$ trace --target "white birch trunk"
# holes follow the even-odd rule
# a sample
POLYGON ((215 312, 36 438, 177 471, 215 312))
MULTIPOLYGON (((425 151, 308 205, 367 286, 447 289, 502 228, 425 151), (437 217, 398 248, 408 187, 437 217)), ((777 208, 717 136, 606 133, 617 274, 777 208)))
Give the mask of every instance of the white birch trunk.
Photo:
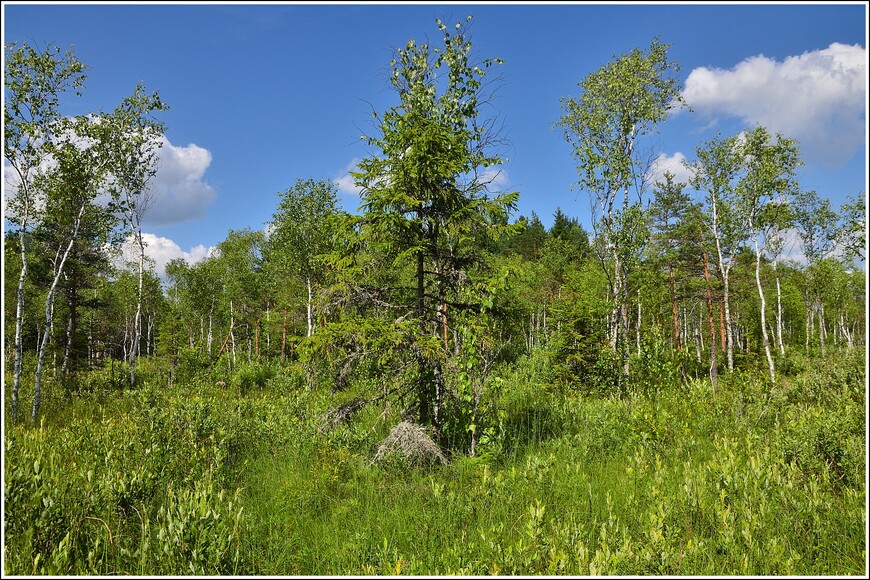
MULTIPOLYGON (((23 225, 19 233, 19 240, 21 247, 21 251, 22 267, 20 272, 16 294, 16 321, 14 343, 14 361, 13 366, 14 370, 12 398, 12 415, 13 421, 17 421, 19 401, 19 392, 23 350, 22 339, 22 335, 24 304, 24 290, 27 271, 27 259, 25 241, 24 226, 23 225)), ((26 213, 23 221, 26 225, 27 220, 26 213)))
POLYGON ((754 242, 756 258, 755 277, 760 300, 760 312, 761 320, 762 340, 771 380, 775 385, 775 369, 770 348, 766 319, 766 301, 761 282, 760 274, 761 258, 761 252, 757 235, 754 238, 754 242))
POLYGON ((231 319, 230 330, 230 336, 231 340, 232 358, 234 367, 236 363, 236 346, 234 334, 234 318, 233 303, 231 299, 229 304, 230 308, 231 319))
POLYGON ((311 280, 310 276, 306 277, 307 291, 307 326, 307 336, 310 337, 313 335, 313 320, 312 297, 312 289, 311 280))
POLYGON ((73 230, 71 237, 56 269, 55 275, 46 297, 46 305, 45 309, 46 317, 46 332, 43 336, 42 341, 39 348, 35 381, 34 398, 31 416, 31 423, 35 423, 39 411, 41 396, 41 380, 45 351, 53 322, 53 307, 54 295, 67 258, 73 246, 76 239, 80 222, 87 203, 83 203, 75 219, 73 230))
MULTIPOLYGON (((778 343, 781 355, 785 356, 785 351, 783 339, 782 309, 781 290, 780 278, 777 272, 776 277, 777 301, 776 330, 778 343)), ((776 273, 776 261, 773 261, 773 268, 776 273)))

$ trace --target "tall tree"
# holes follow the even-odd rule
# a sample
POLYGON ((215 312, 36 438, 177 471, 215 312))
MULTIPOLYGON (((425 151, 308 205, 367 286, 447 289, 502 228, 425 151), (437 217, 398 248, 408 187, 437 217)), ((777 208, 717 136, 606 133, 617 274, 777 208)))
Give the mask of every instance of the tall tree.
POLYGON ((771 351, 766 319, 766 301, 761 279, 761 267, 766 241, 763 232, 783 230, 788 225, 784 223, 786 200, 796 189, 795 169, 800 163, 796 141, 777 134, 775 141, 764 127, 758 127, 745 134, 740 144, 741 155, 745 173, 738 183, 736 189, 735 205, 746 230, 752 241, 755 259, 755 279, 760 303, 760 321, 762 340, 771 381, 775 383, 775 367, 771 351))
POLYGON ((390 81, 401 102, 379 116, 379 136, 366 138, 369 145, 381 153, 362 160, 355 176, 362 191, 365 227, 374 241, 390 255, 396 268, 412 265, 414 272, 413 306, 409 304, 417 332, 409 338, 417 363, 417 409, 420 422, 440 427, 444 391, 443 360, 446 355, 446 338, 448 331, 448 307, 474 310, 474 306, 451 298, 466 277, 464 273, 478 261, 479 246, 476 240, 495 235, 516 203, 516 193, 488 196, 486 168, 499 165, 502 159, 490 152, 494 136, 479 110, 489 98, 484 83, 487 68, 502 61, 488 58, 478 63, 471 62, 471 43, 459 22, 452 33, 442 21, 436 20, 444 44, 438 48, 411 40, 396 52, 392 64, 390 81))
POLYGON ((135 369, 141 338, 143 289, 145 265, 145 243, 143 238, 142 223, 148 210, 154 201, 150 188, 151 182, 158 170, 158 154, 163 142, 164 125, 153 116, 157 112, 169 110, 156 92, 149 95, 141 83, 136 86, 132 95, 124 99, 111 115, 103 117, 105 123, 101 124, 109 133, 112 178, 110 188, 122 211, 124 221, 129 231, 129 239, 137 250, 136 263, 138 280, 136 299, 136 311, 133 321, 133 339, 128 357, 130 388, 135 387, 135 369))
POLYGON ((674 344, 677 350, 682 350, 677 291, 677 272, 683 248, 683 242, 686 238, 685 231, 686 227, 685 214, 689 211, 690 197, 684 191, 685 184, 675 181, 674 175, 667 171, 664 175, 665 181, 655 183, 655 197, 650 207, 651 237, 652 252, 649 254, 654 262, 663 266, 667 273, 668 281, 668 288, 671 300, 674 344))
POLYGON ((699 146, 696 150, 697 159, 687 164, 692 173, 689 184, 695 189, 704 193, 706 224, 715 245, 718 270, 722 281, 722 306, 724 311, 725 343, 728 370, 733 372, 735 335, 731 309, 731 271, 735 263, 735 256, 745 236, 733 214, 729 200, 733 195, 736 180, 741 173, 742 166, 736 137, 716 138, 699 146))
POLYGON ((45 331, 38 349, 31 422, 36 422, 40 405, 42 373, 46 349, 54 318, 54 300, 59 281, 64 275, 66 262, 80 235, 80 229, 87 212, 98 211, 95 201, 104 182, 107 160, 105 143, 99 140, 99 133, 94 132, 95 123, 89 117, 77 117, 68 122, 52 147, 52 155, 55 165, 37 180, 37 184, 46 192, 46 216, 43 225, 55 233, 56 246, 52 264, 53 277, 45 299, 45 331))
POLYGON ((588 256, 590 251, 590 247, 588 235, 576 217, 570 219, 558 206, 553 215, 553 224, 548 233, 551 237, 563 240, 567 243, 570 250, 570 258, 577 262, 585 260, 588 256))
POLYGON ((541 251, 548 233, 536 213, 533 210, 529 218, 522 216, 517 220, 517 224, 523 228, 507 241, 507 246, 514 252, 522 256, 527 260, 537 260, 540 256, 541 251))
POLYGON ((44 202, 43 195, 34 182, 45 167, 50 157, 49 145, 58 130, 60 98, 68 90, 78 91, 84 84, 86 67, 70 52, 61 53, 60 48, 48 46, 41 52, 31 46, 12 43, 4 47, 4 155, 15 175, 14 194, 8 204, 8 219, 18 230, 21 263, 16 298, 12 408, 13 420, 17 419, 22 353, 22 331, 24 307, 24 290, 28 266, 28 231, 39 222, 44 202))
POLYGON ((600 240, 597 255, 609 281, 613 305, 609 320, 611 346, 623 359, 623 378, 627 377, 628 277, 645 239, 645 230, 642 196, 646 186, 644 182, 651 159, 638 148, 638 139, 655 131, 674 107, 682 105, 681 84, 674 75, 680 68, 668 58, 668 46, 655 37, 647 52, 637 49, 619 57, 586 77, 580 84, 582 92, 579 98, 562 98, 562 106, 565 112, 557 124, 564 128, 565 139, 571 146, 580 178, 579 185, 589 193, 596 237, 600 240))
POLYGON ((262 252, 264 233, 247 228, 240 230, 230 230, 226 239, 218 244, 215 258, 201 264, 207 273, 220 281, 220 289, 223 305, 229 315, 229 326, 227 334, 218 352, 219 357, 225 350, 230 354, 233 365, 237 360, 237 329, 246 340, 252 339, 257 327, 258 308, 261 303, 262 285, 261 275, 263 259, 262 252))
POLYGON ((847 202, 840 208, 843 222, 838 240, 844 251, 844 256, 847 261, 862 260, 866 259, 866 205, 865 192, 861 191, 855 198, 847 195, 847 202))

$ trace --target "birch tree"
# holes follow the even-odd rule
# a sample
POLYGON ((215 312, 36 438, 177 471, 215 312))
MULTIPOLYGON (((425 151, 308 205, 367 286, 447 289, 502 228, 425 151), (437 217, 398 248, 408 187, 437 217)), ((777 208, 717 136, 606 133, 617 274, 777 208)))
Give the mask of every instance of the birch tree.
MULTIPOLYGON (((801 191, 796 196, 793 211, 805 258, 807 262, 805 270, 804 300, 806 308, 805 329, 805 349, 808 354, 814 331, 814 321, 817 314, 823 312, 822 293, 823 280, 817 276, 820 262, 829 257, 835 248, 839 237, 838 216, 832 209, 829 200, 821 198, 815 190, 801 191)), ((820 334, 820 345, 823 349, 823 329, 820 334)))
POLYGON ((766 322, 766 300, 761 279, 761 263, 766 241, 764 235, 765 229, 777 229, 782 220, 783 199, 796 190, 795 168, 800 164, 796 142, 777 133, 775 141, 764 127, 758 127, 745 134, 740 147, 742 161, 745 166, 745 173, 738 183, 736 189, 735 205, 745 229, 752 241, 755 259, 755 280, 760 302, 760 321, 762 341, 771 381, 775 383, 775 369, 766 322))
POLYGON ((610 345, 627 366, 628 300, 628 277, 646 238, 642 197, 647 185, 645 179, 649 165, 649 156, 645 156, 638 146, 640 138, 655 132, 673 108, 682 106, 681 84, 674 75, 680 68, 668 58, 668 46, 655 37, 646 53, 638 48, 618 58, 589 75, 580 83, 581 95, 577 98, 562 98, 562 107, 565 112, 556 125, 562 127, 576 161, 580 187, 589 193, 595 234, 600 243, 596 244, 598 258, 607 277, 613 302, 609 322, 610 345))
POLYGON ((307 316, 307 336, 311 337, 314 333, 313 286, 319 283, 323 270, 318 257, 330 250, 332 243, 332 234, 330 218, 338 212, 337 187, 333 182, 297 179, 292 187, 279 194, 279 204, 272 221, 268 245, 271 262, 283 272, 299 274, 304 280, 307 292, 306 312, 307 316))
POLYGON ((54 300, 58 284, 62 277, 67 260, 79 236, 81 225, 87 211, 101 212, 105 208, 97 207, 94 202, 102 186, 107 165, 104 145, 94 137, 92 120, 87 117, 78 117, 63 124, 65 129, 58 134, 57 141, 51 148, 55 166, 37 179, 36 183, 46 194, 46 223, 42 227, 50 227, 56 235, 57 244, 52 261, 53 278, 45 297, 45 329, 38 349, 31 422, 35 422, 39 411, 41 395, 41 381, 46 349, 53 324, 54 300))
POLYGON ((737 179, 741 173, 741 161, 738 149, 738 141, 736 137, 718 137, 699 146, 696 150, 697 159, 687 164, 692 173, 689 183, 694 189, 703 193, 704 197, 706 226, 712 237, 716 250, 717 265, 722 283, 722 304, 724 312, 725 344, 727 367, 730 373, 734 368, 734 328, 731 310, 730 281, 730 274, 735 262, 734 257, 745 236, 734 217, 730 202, 737 179))
POLYGON ((41 52, 30 46, 13 44, 5 45, 4 74, 4 156, 14 176, 14 183, 8 183, 13 194, 7 201, 8 219, 18 231, 21 262, 16 297, 13 386, 12 393, 12 418, 16 421, 18 414, 22 353, 22 332, 25 294, 24 289, 28 271, 29 231, 40 222, 44 203, 44 194, 34 183, 49 161, 50 153, 48 146, 57 130, 61 95, 68 91, 78 92, 84 85, 86 67, 70 52, 61 53, 60 48, 48 46, 41 52))
POLYGON ((130 388, 135 387, 135 367, 141 341, 143 288, 145 265, 145 243, 143 239, 142 224, 146 214, 154 201, 150 186, 158 168, 158 154, 163 142, 164 125, 154 117, 155 113, 169 109, 156 92, 149 95, 140 82, 132 95, 124 99, 111 115, 103 117, 102 127, 107 133, 111 155, 111 192, 121 210, 124 222, 129 231, 129 241, 135 246, 137 275, 136 313, 133 319, 131 347, 128 354, 130 388))

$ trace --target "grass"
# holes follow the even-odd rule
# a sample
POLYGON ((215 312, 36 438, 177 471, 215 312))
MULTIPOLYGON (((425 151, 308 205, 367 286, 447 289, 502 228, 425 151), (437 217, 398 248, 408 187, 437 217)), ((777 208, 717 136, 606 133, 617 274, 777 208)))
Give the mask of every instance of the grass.
POLYGON ((866 460, 865 371, 857 356, 810 364, 775 389, 747 374, 723 378, 715 398, 704 380, 621 398, 568 396, 507 374, 488 441, 481 443, 479 458, 454 455, 450 464, 413 468, 397 460, 372 465, 371 458, 398 418, 367 407, 348 423, 324 431, 317 419, 337 403, 328 393, 305 388, 292 371, 244 373, 244 390, 197 379, 171 389, 152 386, 133 393, 86 394, 50 408, 43 428, 7 424, 5 444, 6 574, 486 575, 541 574, 552 575, 863 575, 866 571, 866 460))

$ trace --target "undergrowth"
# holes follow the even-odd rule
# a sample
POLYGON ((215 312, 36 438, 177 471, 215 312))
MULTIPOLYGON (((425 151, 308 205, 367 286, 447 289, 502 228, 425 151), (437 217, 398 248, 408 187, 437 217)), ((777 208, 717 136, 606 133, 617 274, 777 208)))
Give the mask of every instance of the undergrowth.
POLYGON ((475 457, 455 449, 448 465, 410 466, 399 459, 373 463, 379 445, 402 418, 399 410, 369 405, 348 420, 323 428, 322 416, 354 395, 313 387, 299 366, 253 366, 214 376, 199 371, 170 385, 164 371, 144 372, 141 386, 134 392, 97 376, 80 392, 49 395, 41 425, 6 422, 4 446, 5 574, 241 575, 444 575, 531 574, 554 575, 863 575, 866 571, 866 369, 857 355, 801 362, 776 388, 749 372, 722 376, 715 397, 707 380, 656 384, 647 373, 643 389, 611 397, 571 393, 536 378, 540 360, 505 370, 475 457))

